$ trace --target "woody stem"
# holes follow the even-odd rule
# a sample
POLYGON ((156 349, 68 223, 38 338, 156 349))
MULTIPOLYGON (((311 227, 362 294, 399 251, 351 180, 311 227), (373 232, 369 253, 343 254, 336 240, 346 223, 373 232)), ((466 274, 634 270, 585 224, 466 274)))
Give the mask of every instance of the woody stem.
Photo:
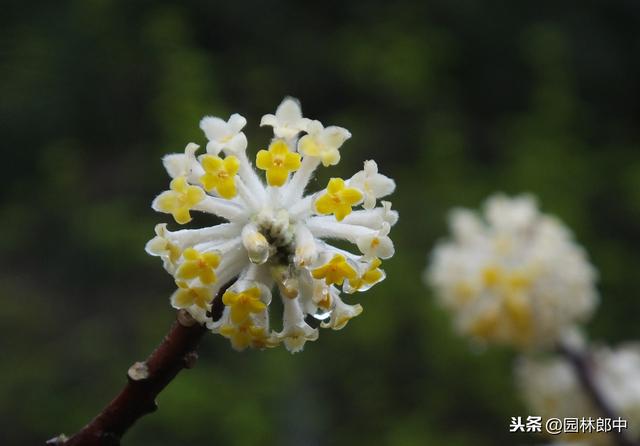
MULTIPOLYGON (((144 362, 136 362, 128 369, 127 382, 120 392, 99 414, 78 432, 69 438, 62 434, 47 441, 46 446, 119 446, 121 438, 133 425, 136 421, 145 415, 157 410, 156 397, 176 376, 182 370, 194 367, 198 357, 196 350, 207 328, 198 323, 184 310, 180 310, 175 321, 161 343, 144 362)), ((228 286, 224 286, 213 301, 212 318, 220 317, 223 306, 220 297, 228 286)))
MULTIPOLYGON (((580 384, 587 395, 602 415, 606 418, 613 420, 619 419, 619 415, 610 404, 595 380, 594 373, 594 365, 592 357, 585 351, 581 351, 564 343, 560 343, 558 347, 559 353, 566 358, 573 368, 580 384)), ((634 441, 624 429, 619 430, 613 429, 611 432, 619 446, 638 446, 638 443, 634 441)))

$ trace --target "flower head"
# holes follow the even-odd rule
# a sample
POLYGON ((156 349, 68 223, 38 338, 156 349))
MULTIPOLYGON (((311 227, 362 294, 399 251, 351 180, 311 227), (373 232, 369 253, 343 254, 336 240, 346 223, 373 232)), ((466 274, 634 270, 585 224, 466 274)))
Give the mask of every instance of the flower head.
MULTIPOLYGON (((550 356, 538 357, 525 355, 517 361, 515 371, 516 380, 522 398, 530 411, 545 420, 556 417, 561 419, 575 417, 579 419, 583 417, 595 419, 599 416, 597 409, 582 389, 574 369, 564 358, 557 356, 550 356)), ((595 429, 593 433, 584 433, 582 440, 594 440, 595 429)), ((581 440, 578 438, 568 438, 566 434, 562 440, 581 440)))
MULTIPOLYGON (((516 369, 516 378, 524 400, 532 411, 545 419, 579 417, 594 418, 603 417, 585 392, 572 366, 563 356, 528 356, 518 361, 516 369)), ((613 411, 627 421, 631 436, 638 440, 640 436, 640 346, 636 343, 629 343, 614 349, 600 346, 591 348, 583 353, 588 355, 594 384, 613 411)), ((614 444, 608 436, 595 436, 594 431, 573 435, 567 439, 589 441, 590 444, 605 445, 614 444)))
POLYGON ((497 194, 487 201, 484 211, 484 219, 469 210, 456 210, 451 214, 452 239, 439 244, 434 251, 431 264, 425 276, 434 288, 439 299, 453 314, 458 330, 480 341, 512 344, 524 348, 551 344, 565 331, 578 322, 584 321, 593 312, 597 299, 594 283, 596 274, 581 247, 574 242, 567 228, 555 218, 540 213, 532 197, 524 196, 511 199, 497 194))
POLYGON ((228 338, 235 349, 274 347, 282 343, 291 352, 301 351, 306 342, 318 339, 318 327, 338 330, 363 311, 361 305, 344 303, 339 294, 366 290, 386 278, 380 260, 392 257, 394 249, 388 233, 399 217, 388 201, 376 207, 376 200, 394 189, 393 181, 386 177, 386 191, 370 193, 373 189, 355 181, 332 177, 326 189, 307 195, 303 193, 319 164, 330 166, 339 161, 338 149, 350 136, 348 130, 303 118, 297 100, 286 98, 273 115, 265 115, 260 124, 274 127, 274 138, 265 150, 260 150, 255 161, 256 167, 266 173, 266 184, 252 167, 246 152, 246 139, 241 131, 247 121, 236 113, 227 121, 212 117, 205 117, 200 124, 208 140, 207 154, 196 156, 198 145, 190 144, 183 154, 172 154, 164 157, 164 164, 172 178, 171 189, 159 195, 153 203, 154 210, 172 214, 180 225, 189 222, 192 210, 213 214, 228 222, 205 228, 168 231, 165 224, 156 226, 156 236, 146 245, 147 252, 162 259, 166 270, 174 276, 178 289, 171 298, 173 307, 185 309, 214 332, 228 338), (283 311, 280 331, 273 331, 270 305, 275 289, 282 302, 283 311), (338 248, 329 243, 329 239, 350 241, 362 252, 357 253, 338 248), (213 299, 221 299, 222 316, 213 315, 213 299), (368 192, 369 201, 365 209, 357 209, 368 192), (228 287, 222 296, 218 295, 224 286, 228 287))

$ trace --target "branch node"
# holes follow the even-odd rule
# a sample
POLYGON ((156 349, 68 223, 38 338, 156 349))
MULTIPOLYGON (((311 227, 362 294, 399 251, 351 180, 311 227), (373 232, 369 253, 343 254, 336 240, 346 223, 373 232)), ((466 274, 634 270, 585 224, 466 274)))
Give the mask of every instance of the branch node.
POLYGON ((198 359, 198 353, 195 351, 190 351, 183 357, 184 365, 185 369, 190 369, 194 367, 198 359))
POLYGON ((135 362, 128 370, 127 374, 130 380, 135 381, 139 381, 147 379, 149 376, 149 370, 147 364, 144 362, 135 362))
POLYGON ((177 315, 177 319, 180 324, 181 325, 185 327, 190 327, 196 324, 197 322, 186 310, 182 309, 178 311, 177 315))
MULTIPOLYGON (((198 357, 195 351, 200 341, 207 331, 206 327, 196 321, 188 312, 180 310, 177 314, 176 320, 160 344, 145 361, 132 364, 127 371, 128 380, 125 386, 105 408, 76 434, 68 438, 62 434, 46 442, 46 446, 119 446, 121 438, 136 421, 146 414, 155 412, 158 408, 155 398, 176 376, 182 369, 194 367, 198 357)), ((233 281, 231 281, 221 288, 217 297, 217 301, 233 281)))

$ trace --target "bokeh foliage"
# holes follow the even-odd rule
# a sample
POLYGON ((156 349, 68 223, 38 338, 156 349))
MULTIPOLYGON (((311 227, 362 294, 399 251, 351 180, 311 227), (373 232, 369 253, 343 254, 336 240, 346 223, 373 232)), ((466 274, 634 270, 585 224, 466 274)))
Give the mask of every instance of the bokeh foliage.
POLYGON ((399 184, 394 203, 402 217, 392 233, 398 254, 385 265, 389 279, 360 298, 366 311, 342 332, 325 332, 301 354, 292 356, 283 350, 236 354, 220 336, 205 339, 198 367, 181 375, 159 399, 160 410, 134 427, 124 444, 156 445, 297 445, 301 444, 490 445, 537 441, 508 434, 509 416, 527 415, 511 379, 512 352, 500 349, 478 352, 451 332, 450 322, 420 281, 429 251, 446 230, 446 211, 454 205, 475 206, 492 191, 536 193, 546 211, 556 213, 572 227, 600 271, 601 307, 589 329, 594 338, 610 342, 638 337, 640 246, 640 4, 634 0, 581 2, 434 0, 426 2, 259 2, 77 0, 64 2, 7 2, 0 13, 0 122, 3 180, 0 192, 0 444, 35 444, 59 432, 74 432, 115 394, 129 364, 149 353, 174 317, 167 300, 174 286, 159 262, 142 252, 155 223, 169 219, 150 210, 150 201, 169 183, 159 160, 163 153, 182 150, 187 141, 205 143, 197 125, 202 115, 239 112, 247 117, 250 151, 265 147, 270 133, 257 127, 261 114, 271 112, 286 94, 301 98, 306 115, 349 128, 354 136, 343 149, 342 165, 322 172, 318 184, 335 174, 350 175, 371 157, 399 184))

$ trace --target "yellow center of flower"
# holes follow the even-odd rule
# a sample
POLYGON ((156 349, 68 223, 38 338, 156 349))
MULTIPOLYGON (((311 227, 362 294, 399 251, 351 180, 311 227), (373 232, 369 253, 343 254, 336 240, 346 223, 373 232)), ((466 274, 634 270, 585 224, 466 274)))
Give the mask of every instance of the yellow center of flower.
POLYGON ((383 277, 384 273, 379 267, 381 266, 382 262, 379 258, 375 258, 371 263, 366 271, 359 277, 352 281, 351 279, 349 283, 354 290, 358 290, 364 287, 369 287, 374 285, 380 281, 383 277))
POLYGON ((170 184, 170 190, 162 193, 158 198, 158 206, 160 211, 172 214, 177 223, 184 224, 191 221, 190 209, 205 198, 205 193, 200 187, 189 185, 186 180, 186 178, 181 176, 172 180, 170 184))
POLYGON ((325 297, 317 303, 317 306, 326 310, 330 309, 332 301, 331 297, 329 293, 327 293, 325 297))
POLYGON ((261 291, 257 287, 253 287, 241 292, 234 292, 228 289, 224 294, 222 300, 225 305, 230 307, 230 315, 231 319, 234 324, 241 324, 247 320, 252 313, 259 313, 266 309, 266 304, 260 300, 261 291))
POLYGON ((363 195, 358 189, 346 187, 344 179, 339 178, 331 178, 327 186, 327 192, 315 201, 316 211, 320 214, 329 214, 333 213, 338 221, 342 220, 351 213, 353 206, 362 200, 363 195))
POLYGON ((235 197, 237 193, 236 191, 235 176, 239 169, 240 164, 238 158, 234 156, 228 156, 224 159, 217 156, 204 155, 201 162, 206 173, 200 179, 205 189, 208 191, 215 189, 220 196, 227 199, 235 197))
POLYGON ((342 285, 345 278, 351 282, 357 278, 357 271, 347 263, 345 257, 337 253, 328 263, 313 270, 311 275, 316 279, 324 279, 327 285, 335 284, 342 285))
POLYGON ((488 266, 481 271, 482 284, 496 293, 501 305, 498 309, 491 310, 478 319, 471 329, 472 334, 480 338, 489 339, 497 336, 500 325, 499 320, 504 317, 512 329, 512 335, 517 342, 524 344, 528 342, 532 334, 533 315, 530 301, 526 296, 531 287, 531 277, 522 272, 516 271, 506 271, 498 266, 488 266))
POLYGON ((183 253, 184 261, 177 270, 175 275, 177 279, 188 280, 198 277, 203 284, 211 284, 216 281, 215 268, 219 267, 220 257, 217 253, 212 252, 200 253, 192 248, 187 248, 183 253))
POLYGON ((269 185, 278 187, 284 185, 290 172, 298 170, 301 164, 301 155, 290 151, 288 146, 284 140, 278 139, 271 143, 268 150, 260 150, 257 155, 256 164, 259 169, 266 171, 267 181, 269 185))

